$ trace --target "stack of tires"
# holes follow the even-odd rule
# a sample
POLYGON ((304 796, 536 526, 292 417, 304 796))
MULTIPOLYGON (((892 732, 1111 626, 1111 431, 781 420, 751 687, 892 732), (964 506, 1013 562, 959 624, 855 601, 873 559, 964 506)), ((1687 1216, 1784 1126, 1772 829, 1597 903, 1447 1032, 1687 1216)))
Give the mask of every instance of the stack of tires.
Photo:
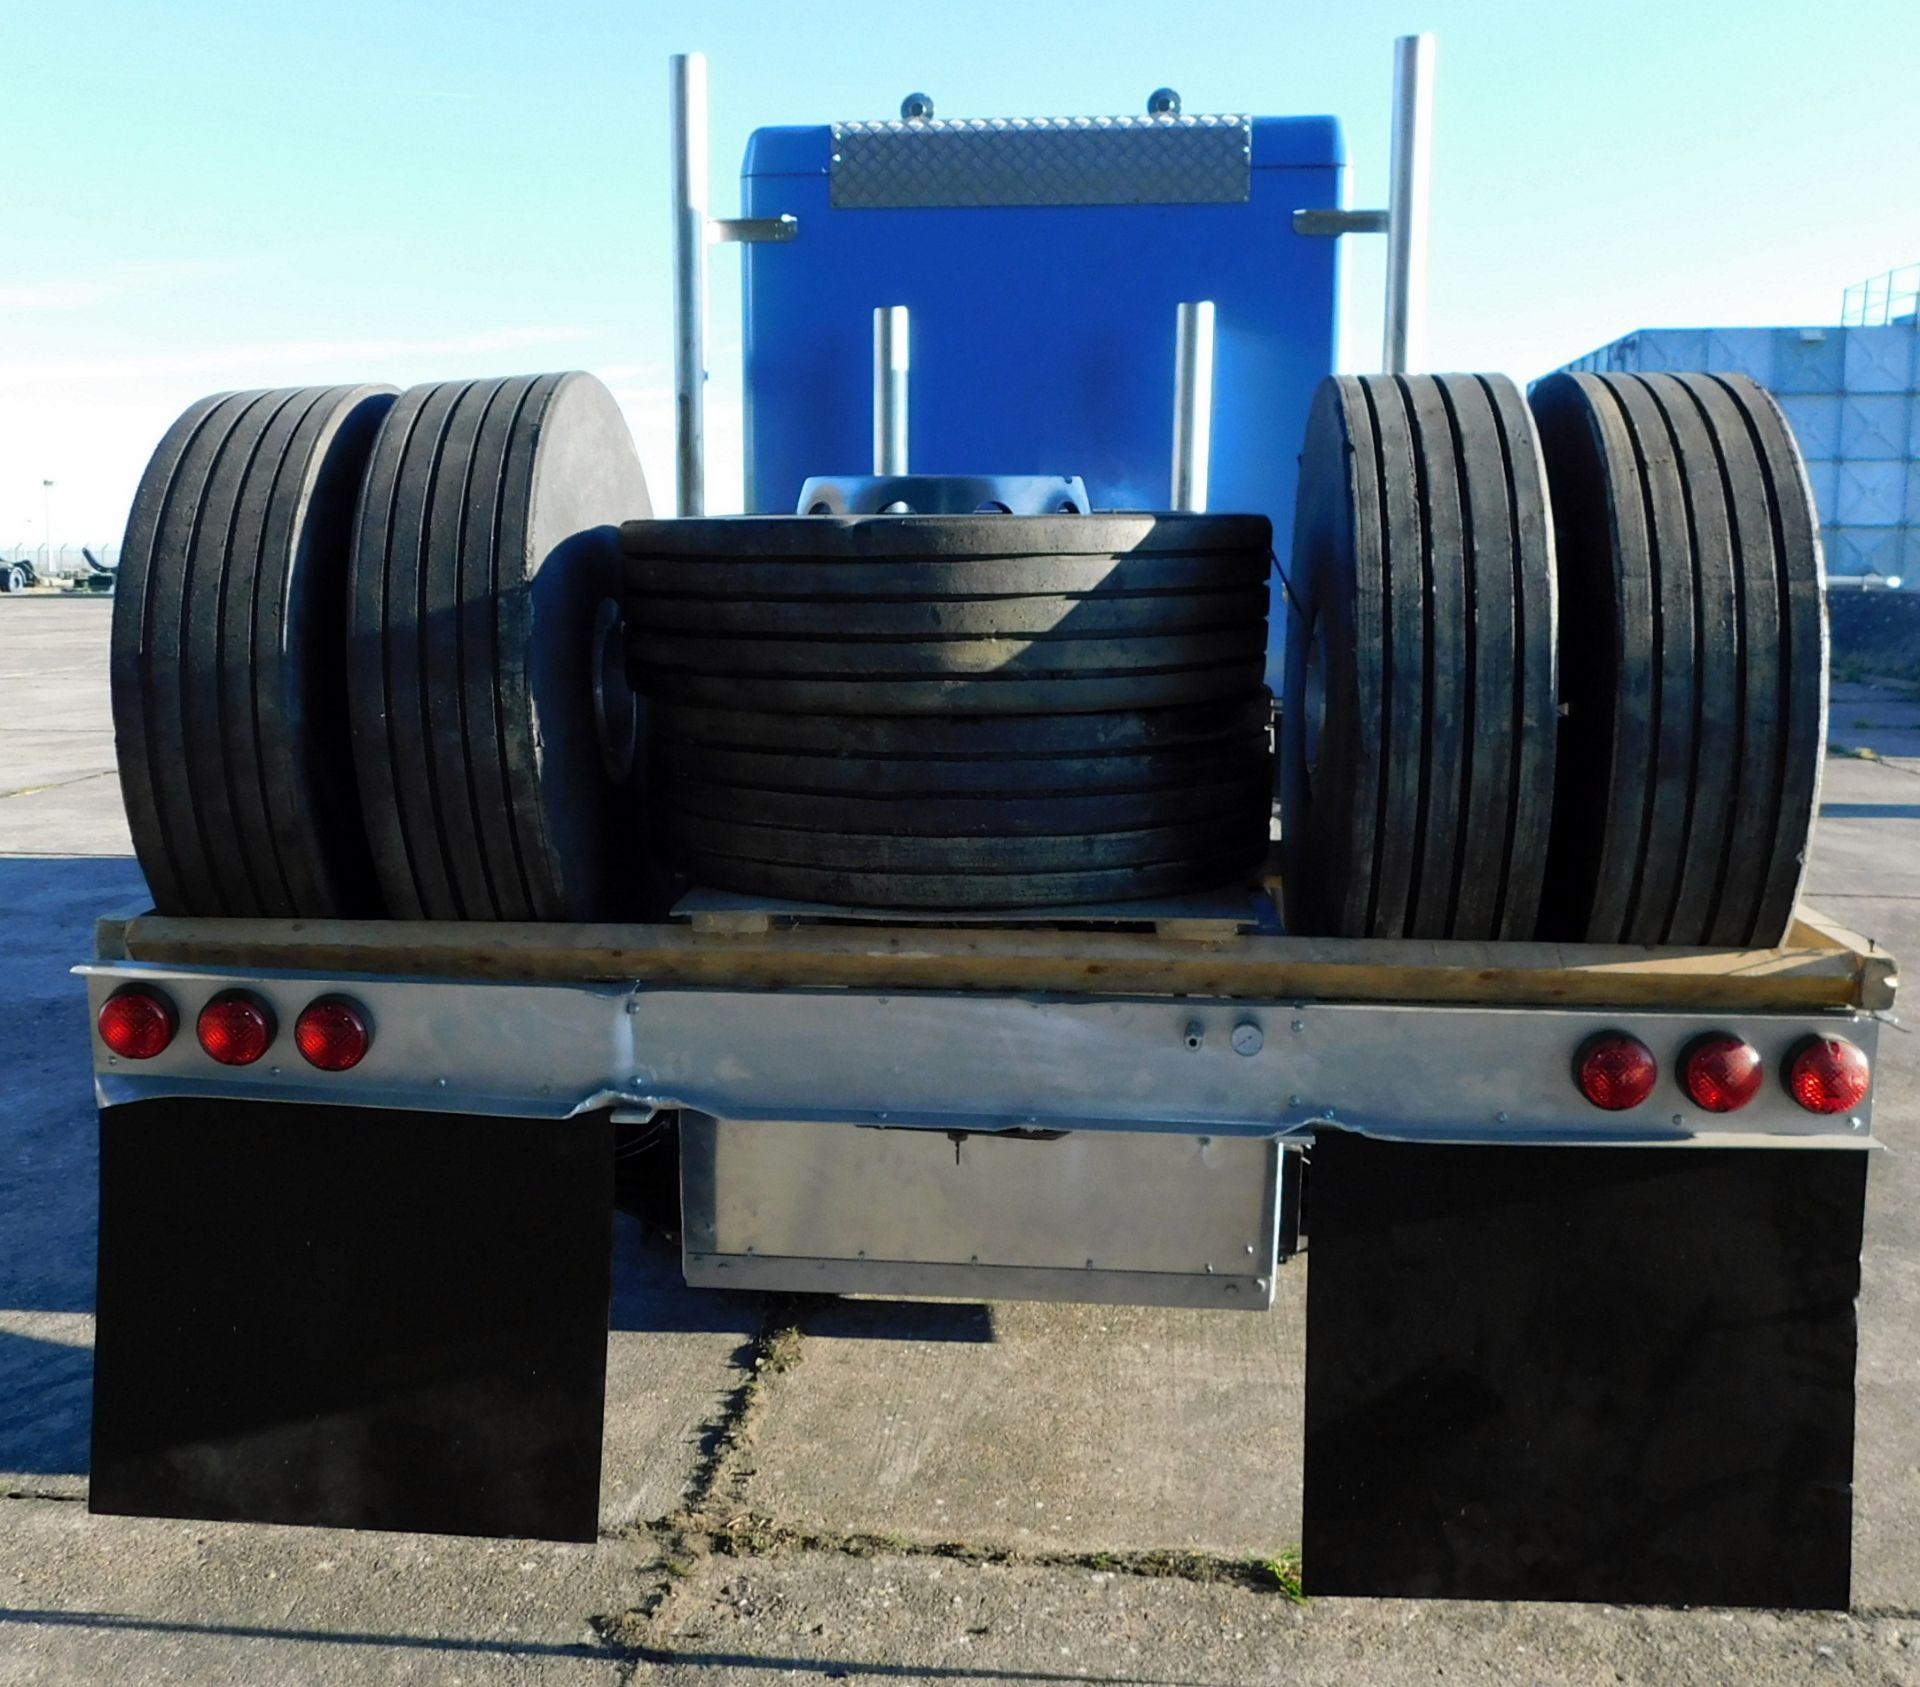
POLYGON ((1263 518, 1123 514, 975 515, 754 518, 634 522, 624 528, 630 661, 653 723, 655 834, 668 861, 702 884, 759 895, 834 904, 952 909, 1089 903, 1182 892, 1243 880, 1266 856, 1270 807, 1269 700, 1263 681, 1271 529, 1263 518))
POLYGON ((1485 376, 1335 378, 1319 392, 1304 448, 1288 594, 1288 666, 1281 746, 1286 913, 1291 930, 1344 936, 1572 941, 1717 947, 1779 944, 1787 935, 1809 845, 1824 743, 1826 628, 1817 517, 1793 437, 1771 397, 1740 375, 1558 375, 1541 382, 1527 403, 1507 380, 1485 376))
POLYGON ((125 543, 112 630, 111 685, 118 765, 133 841, 159 912, 199 916, 556 920, 609 918, 635 910, 640 867, 638 713, 620 652, 618 523, 648 509, 646 488, 626 426, 605 387, 583 374, 427 384, 400 395, 373 385, 217 394, 189 408, 160 445, 137 492, 125 543))

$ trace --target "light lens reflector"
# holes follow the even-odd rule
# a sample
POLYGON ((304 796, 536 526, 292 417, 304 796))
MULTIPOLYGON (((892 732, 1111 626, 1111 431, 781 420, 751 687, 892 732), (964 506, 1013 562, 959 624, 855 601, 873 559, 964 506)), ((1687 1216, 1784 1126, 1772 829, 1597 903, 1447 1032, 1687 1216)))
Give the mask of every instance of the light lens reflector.
POLYGON ((107 999, 98 1016, 98 1027, 102 1040, 118 1057, 141 1061, 155 1057, 169 1046, 177 1029, 177 1015, 169 998, 159 991, 143 985, 124 985, 107 999))
POLYGON ((1582 1047, 1575 1060, 1575 1079, 1582 1094, 1594 1105, 1608 1111, 1622 1111, 1637 1106, 1651 1094, 1658 1077, 1658 1065, 1650 1049, 1637 1038, 1622 1032, 1603 1032, 1589 1039, 1582 1047))
POLYGON ((271 1008, 261 999, 243 990, 224 991, 210 999, 197 1017, 196 1032, 201 1047, 215 1061, 228 1066, 244 1066, 259 1061, 273 1041, 277 1027, 271 1008))
POLYGON ((1866 1096, 1870 1083, 1870 1065, 1863 1051, 1845 1038, 1815 1036, 1803 1040, 1789 1055, 1785 1075, 1786 1088, 1796 1103, 1812 1113, 1829 1114, 1844 1112, 1858 1105, 1866 1096))
POLYGON ((1759 1051, 1744 1039, 1731 1033, 1716 1032, 1703 1035, 1690 1042, 1680 1062, 1681 1084, 1692 1101, 1706 1111, 1717 1113, 1732 1112, 1750 1103, 1758 1093, 1764 1081, 1764 1063, 1759 1051))
POLYGON ((296 1043, 303 1057, 314 1067, 327 1071, 344 1071, 360 1063, 371 1047, 371 1027, 364 1008, 344 996, 322 997, 305 1008, 296 1022, 296 1043))

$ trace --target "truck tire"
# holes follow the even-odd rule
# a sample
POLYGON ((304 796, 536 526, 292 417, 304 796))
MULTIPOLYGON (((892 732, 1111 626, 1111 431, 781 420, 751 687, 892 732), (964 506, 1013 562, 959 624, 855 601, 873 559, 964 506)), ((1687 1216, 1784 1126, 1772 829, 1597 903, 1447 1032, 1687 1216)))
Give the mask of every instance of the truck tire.
POLYGON ((703 884, 767 896, 860 905, 968 908, 1117 900, 1214 886, 1254 867, 1265 855, 1272 780, 1263 660, 1270 531, 1259 518, 1131 515, 745 518, 627 525, 631 667, 650 704, 657 836, 667 859, 703 884))
POLYGON ((17 563, 0 570, 0 592, 5 592, 10 594, 24 591, 28 584, 28 575, 26 570, 17 563))
POLYGON ((1744 375, 1559 374, 1539 383, 1532 396, 1553 495, 1565 630, 1561 654, 1565 715, 1543 934, 1562 940, 1663 945, 1766 946, 1785 940, 1811 839, 1825 734, 1826 629, 1818 518, 1798 451, 1783 416, 1768 394, 1744 375))
POLYGON ((640 464, 615 400, 594 377, 572 373, 418 385, 400 397, 380 430, 360 502, 352 549, 350 700, 355 757, 375 867, 395 917, 440 920, 594 920, 620 917, 642 892, 640 708, 625 679, 617 523, 651 509, 640 464))
POLYGON ((1555 755, 1555 575, 1544 476, 1525 402, 1505 376, 1470 375, 1330 377, 1315 396, 1301 459, 1292 560, 1286 578, 1288 629, 1280 740, 1283 880, 1287 927, 1301 934, 1479 940, 1531 938, 1537 920, 1551 813, 1555 755))
POLYGON ((354 503, 377 427, 393 402, 392 389, 364 385, 244 392, 203 398, 174 423, 143 474, 130 516, 112 621, 110 682, 119 774, 134 846, 158 911, 187 916, 346 917, 376 915, 382 908, 364 836, 344 723, 347 576, 354 503))

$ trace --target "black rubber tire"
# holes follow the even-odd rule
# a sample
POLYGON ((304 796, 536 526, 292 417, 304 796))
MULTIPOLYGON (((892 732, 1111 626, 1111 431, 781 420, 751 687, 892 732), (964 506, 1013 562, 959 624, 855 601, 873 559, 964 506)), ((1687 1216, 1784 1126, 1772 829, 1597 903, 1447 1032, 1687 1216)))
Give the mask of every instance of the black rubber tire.
POLYGON ((1080 713, 1160 708, 1245 695, 1261 683, 1269 528, 1261 518, 1112 514, 1024 517, 972 514, 897 518, 761 517, 627 524, 622 537, 628 557, 630 649, 638 684, 660 701, 708 707, 852 715, 1080 713))
POLYGON ((354 504, 379 424, 393 402, 391 388, 343 386, 218 394, 191 406, 162 440, 137 489, 120 566, 111 638, 110 676, 118 767, 133 842, 157 910, 183 916, 368 917, 382 908, 363 830, 345 723, 348 566, 354 504))
POLYGON ((1785 940, 1810 844, 1825 735, 1826 626, 1817 515, 1792 433, 1771 397, 1743 375, 1583 374, 1549 376, 1532 393, 1554 501, 1565 634, 1561 653, 1565 712, 1543 934, 1560 940, 1687 946, 1768 946, 1785 940))
POLYGON ((627 690, 618 609, 622 584, 616 525, 650 507, 639 463, 617 405, 598 380, 576 373, 428 384, 404 393, 381 428, 359 508, 353 549, 351 701, 355 752, 375 864, 395 916, 426 919, 594 920, 633 912, 644 895, 642 714, 627 690))
POLYGON ((1317 391, 1303 447, 1287 595, 1288 635, 1280 741, 1284 894, 1288 929, 1302 934, 1478 940, 1531 938, 1537 921, 1552 802, 1555 743, 1555 572, 1544 476, 1525 401, 1505 376, 1472 375, 1331 377, 1317 391))
POLYGON ((628 559, 630 650, 636 683, 650 695, 662 853, 704 884, 775 897, 934 908, 1017 906, 1168 894, 1207 887, 1256 867, 1266 852, 1272 774, 1263 668, 1271 530, 1261 518, 1131 515, 969 516, 753 518, 629 524, 622 536, 628 559))
POLYGON ((1180 895, 1199 888, 1225 885, 1245 876, 1251 866, 1243 851, 1188 855, 1174 861, 1097 869, 1026 872, 962 870, 938 873, 889 872, 866 868, 817 867, 696 852, 683 854, 680 863, 700 885, 753 895, 841 906, 951 910, 1050 907, 1180 895))

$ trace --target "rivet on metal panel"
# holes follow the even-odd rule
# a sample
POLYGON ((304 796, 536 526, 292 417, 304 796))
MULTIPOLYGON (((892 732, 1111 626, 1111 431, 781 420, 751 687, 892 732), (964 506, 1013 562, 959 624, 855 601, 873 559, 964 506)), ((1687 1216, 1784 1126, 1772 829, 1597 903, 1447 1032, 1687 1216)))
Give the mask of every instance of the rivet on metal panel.
POLYGON ((1297 1108, 1304 1105, 1304 1097, 1298 1094, 1289 1095, 1288 1102, 1289 1106, 1297 1108))
POLYGON ((1503 1124, 1510 1122, 1510 1113, 1504 1109, 1496 1113, 1496 1122, 1503 1124))
POLYGON ((1304 1020, 1296 1019, 1291 1022, 1291 1031, 1296 1034, 1303 1033, 1305 1029, 1305 1024, 1304 1020))
POLYGON ((1229 1282, 1225 1285, 1227 1295, 1232 1296, 1236 1296, 1239 1291, 1237 1283, 1229 1282))
POLYGON ((449 1081, 444 1075, 436 1078, 436 1087, 443 1088, 447 1087, 449 1081))
POLYGON ((1254 1256, 1256 1252, 1256 1247, 1250 1243, 1245 1245, 1244 1252, 1250 1256, 1254 1256))
POLYGON ((1682 1126, 1684 1123, 1684 1115, 1677 1113, 1672 1116, 1672 1123, 1676 1126, 1682 1126))
POLYGON ((1857 1131, 1865 1129, 1865 1120, 1860 1116, 1850 1116, 1849 1123, 1851 1128, 1857 1131))

